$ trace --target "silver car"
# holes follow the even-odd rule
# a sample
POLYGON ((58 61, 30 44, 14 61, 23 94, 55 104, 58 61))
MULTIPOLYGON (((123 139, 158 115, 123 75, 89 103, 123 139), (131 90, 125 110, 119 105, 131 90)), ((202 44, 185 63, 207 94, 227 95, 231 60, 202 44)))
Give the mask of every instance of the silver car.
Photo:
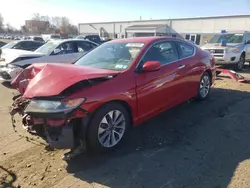
POLYGON ((228 31, 223 30, 221 33, 217 34, 210 40, 205 43, 201 48, 208 51, 214 56, 216 65, 233 65, 235 69, 241 70, 243 69, 245 62, 249 62, 250 60, 250 32, 248 31, 226 32, 228 31))

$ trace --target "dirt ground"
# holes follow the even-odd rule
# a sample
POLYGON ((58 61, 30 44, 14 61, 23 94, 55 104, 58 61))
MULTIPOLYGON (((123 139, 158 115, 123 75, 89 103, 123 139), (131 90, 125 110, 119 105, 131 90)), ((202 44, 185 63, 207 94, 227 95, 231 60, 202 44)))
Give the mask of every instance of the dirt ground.
MULTIPOLYGON (((21 126, 17 126, 18 132, 13 131, 8 113, 8 107, 11 103, 12 90, 0 84, 0 96, 1 100, 0 107, 0 179, 2 187, 34 187, 45 188, 52 187, 57 188, 68 187, 77 188, 101 187, 136 188, 224 188, 250 188, 250 182, 250 135, 250 84, 237 83, 226 77, 219 77, 213 89, 209 100, 202 102, 188 102, 168 111, 132 130, 128 137, 117 150, 107 154, 99 156, 84 154, 67 163, 61 160, 61 155, 66 151, 47 151, 38 138, 28 139, 21 126)), ((244 71, 245 75, 250 77, 250 69, 244 71)))

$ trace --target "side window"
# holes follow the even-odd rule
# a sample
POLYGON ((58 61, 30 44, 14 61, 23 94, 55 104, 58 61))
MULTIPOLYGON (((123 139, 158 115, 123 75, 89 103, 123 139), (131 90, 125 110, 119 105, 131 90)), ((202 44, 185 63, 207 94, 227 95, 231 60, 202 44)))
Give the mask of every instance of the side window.
POLYGON ((80 52, 86 52, 92 49, 93 47, 94 46, 90 43, 88 42, 84 42, 78 41, 76 43, 77 47, 77 51, 80 52))
POLYGON ((33 47, 37 48, 41 46, 43 43, 37 42, 35 43, 33 43, 33 47))
POLYGON ((192 46, 188 44, 180 42, 177 42, 178 47, 179 51, 180 58, 185 58, 190 57, 194 54, 195 48, 192 46))
POLYGON ((57 54, 64 54, 77 52, 75 50, 74 43, 72 42, 65 42, 61 44, 55 49, 59 49, 61 52, 57 54))
POLYGON ((147 62, 148 61, 159 61, 161 64, 162 65, 168 64, 175 61, 179 59, 177 50, 174 44, 170 41, 166 42, 164 42, 156 44, 149 48, 149 49, 145 55, 143 59, 143 63, 147 62))
POLYGON ((245 36, 245 42, 249 42, 248 41, 250 42, 250 34, 248 32, 245 36))

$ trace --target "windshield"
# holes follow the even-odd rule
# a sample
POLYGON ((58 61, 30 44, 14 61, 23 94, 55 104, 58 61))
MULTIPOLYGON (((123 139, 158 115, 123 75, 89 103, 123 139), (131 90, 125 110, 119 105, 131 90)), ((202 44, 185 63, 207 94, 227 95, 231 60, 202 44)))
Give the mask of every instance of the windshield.
POLYGON ((85 66, 96 68, 106 69, 111 70, 116 70, 118 71, 127 69, 129 66, 137 56, 141 50, 144 45, 144 43, 117 43, 111 42, 113 43, 105 43, 91 51, 84 56, 75 63, 75 64, 85 66))
POLYGON ((36 50, 34 51, 36 52, 45 54, 49 54, 48 55, 52 53, 53 51, 61 42, 57 41, 50 41, 46 43, 40 47, 36 50))
POLYGON ((10 42, 1 47, 3 49, 10 49, 14 47, 17 43, 15 40, 14 42, 10 42))
POLYGON ((227 43, 242 43, 243 41, 243 34, 218 34, 214 36, 208 43, 220 43, 222 39, 225 39, 227 43))

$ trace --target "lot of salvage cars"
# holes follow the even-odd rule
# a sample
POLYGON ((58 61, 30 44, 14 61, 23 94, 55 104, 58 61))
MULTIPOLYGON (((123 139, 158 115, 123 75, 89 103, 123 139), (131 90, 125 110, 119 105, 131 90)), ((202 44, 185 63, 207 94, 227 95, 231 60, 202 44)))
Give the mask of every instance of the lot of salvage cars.
MULTIPOLYGON (((217 78, 215 85, 208 100, 199 103, 194 100, 189 101, 162 114, 130 132, 117 150, 106 154, 94 155, 85 153, 66 163, 57 159, 64 151, 50 151, 54 149, 50 147, 44 147, 45 141, 25 133, 20 134, 20 127, 22 123, 31 134, 33 131, 56 148, 73 148, 68 146, 76 144, 82 146, 82 140, 67 138, 67 146, 59 147, 55 146, 58 140, 58 128, 71 122, 76 117, 85 117, 90 115, 90 123, 96 128, 86 129, 87 143, 95 150, 111 148, 118 143, 126 130, 130 117, 138 114, 152 116, 156 115, 153 110, 149 115, 150 108, 159 112, 163 110, 158 108, 163 97, 160 83, 161 79, 156 82, 151 82, 151 88, 156 94, 151 93, 146 75, 151 74, 153 80, 158 79, 157 72, 165 69, 159 65, 163 60, 158 57, 175 59, 173 48, 169 51, 169 41, 160 39, 153 41, 138 41, 126 41, 125 46, 130 52, 122 51, 125 44, 121 41, 104 44, 99 49, 112 46, 105 54, 109 52, 115 53, 114 57, 106 56, 111 59, 123 54, 120 63, 101 63, 101 50, 95 49, 99 54, 87 54, 78 65, 48 64, 35 64, 29 67, 11 83, 23 95, 14 97, 14 107, 11 114, 20 113, 24 119, 16 119, 17 132, 12 132, 9 125, 3 135, 1 174, 3 186, 44 187, 79 187, 89 187, 97 185, 111 187, 201 187, 234 187, 240 183, 248 185, 249 181, 242 181, 249 172, 245 169, 244 173, 239 169, 243 168, 237 164, 243 161, 248 165, 248 142, 244 141, 249 137, 247 125, 250 117, 246 115, 249 111, 249 93, 250 89, 248 84, 234 82, 223 76, 217 78), (126 101, 133 105, 133 96, 136 100, 137 105, 144 101, 144 106, 137 106, 138 112, 134 111, 130 114, 120 105, 114 107, 114 103, 105 107, 104 113, 93 113, 96 105, 108 99, 105 95, 111 92, 112 99, 125 99, 116 96, 122 88, 131 88, 131 78, 135 79, 136 98, 131 90, 126 90, 126 101), (136 57, 139 52, 138 63, 141 57, 145 58, 144 64, 134 77, 130 77, 125 70, 131 66, 127 60, 129 54, 136 57), (156 42, 157 47, 149 57, 147 53, 151 53, 151 42, 156 42), (118 87, 115 82, 121 83, 124 75, 127 79, 128 83, 118 87), (22 148, 17 147, 26 139, 26 145, 22 148), (87 80, 79 82, 79 77, 83 77, 87 80), (153 56, 159 52, 164 56, 153 56), (36 126, 45 124, 47 128, 36 126), (74 172, 73 176, 67 174, 67 172, 74 172), (99 67, 109 69, 100 71, 99 67), (105 92, 103 87, 111 89, 105 92), (140 81, 140 73, 144 77, 140 81), (41 130, 45 135, 38 134, 41 130), (144 98, 147 94, 153 96, 144 98), (117 50, 113 51, 115 45, 117 50), (120 124, 115 124, 117 120, 120 124), (146 51, 146 55, 142 55, 146 51)), ((204 64, 194 64, 196 72, 192 72, 186 77, 184 85, 177 81, 173 88, 170 84, 168 87, 175 90, 165 90, 165 96, 169 100, 162 105, 172 106, 194 97, 201 99, 207 98, 210 91, 210 87, 215 77, 215 68, 212 57, 207 53, 200 51, 189 43, 180 41, 175 39, 178 45, 182 45, 177 54, 185 58, 189 57, 198 62, 203 61, 204 64), (185 90, 187 95, 179 94, 181 88, 185 90), (193 56, 194 52, 199 55, 193 56), (171 99, 175 92, 175 97, 171 99)), ((7 114, 11 97, 5 94, 8 98, 2 103, 3 119, 7 114)), ((183 68, 192 66, 189 62, 180 60, 180 64, 176 64, 180 75, 183 68)), ((148 117, 140 120, 131 119, 137 125, 148 117)), ((172 74, 165 77, 171 81, 175 78, 172 74)), ((14 90, 3 88, 3 92, 10 92, 14 90)), ((4 119, 3 123, 10 125, 8 121, 4 119)), ((169 64, 168 71, 173 65, 169 64)), ((73 122, 81 124, 85 122, 73 122)))

